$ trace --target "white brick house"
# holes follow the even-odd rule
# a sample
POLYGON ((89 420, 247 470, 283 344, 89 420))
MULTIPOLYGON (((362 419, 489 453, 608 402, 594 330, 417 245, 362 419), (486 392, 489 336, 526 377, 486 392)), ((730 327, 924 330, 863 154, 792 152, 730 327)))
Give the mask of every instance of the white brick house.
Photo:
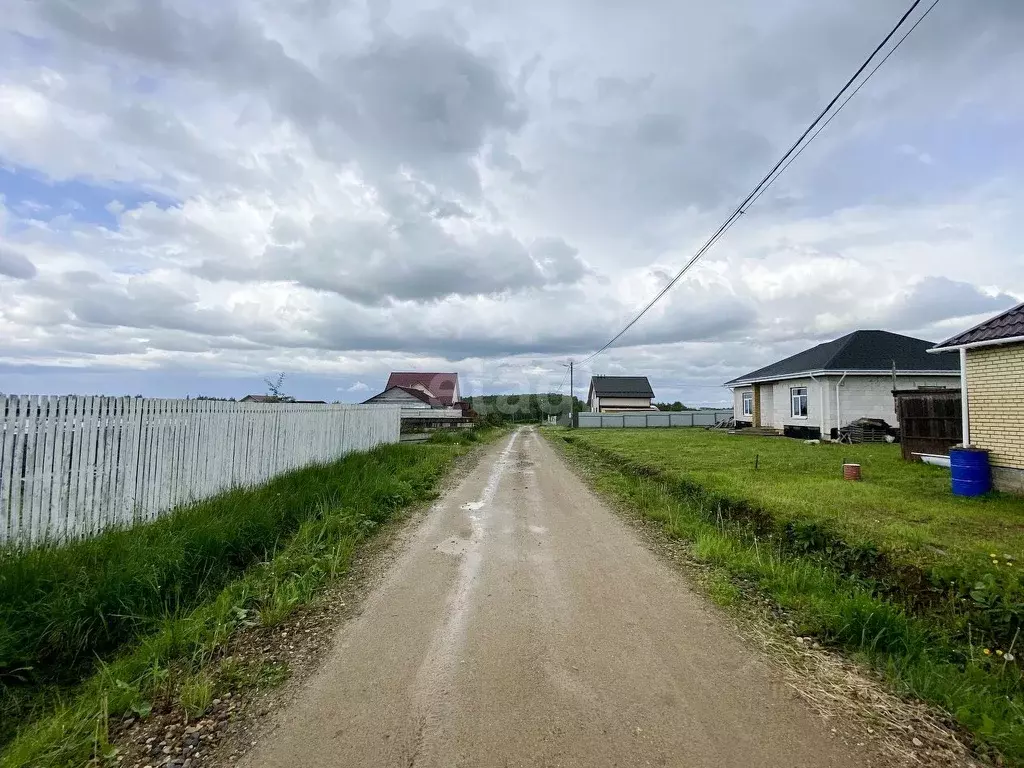
POLYGON ((928 355, 931 342, 884 331, 862 330, 820 345, 725 383, 733 392, 735 418, 738 424, 774 429, 796 437, 829 437, 854 420, 865 417, 882 419, 891 425, 899 426, 892 394, 894 369, 896 389, 959 388, 959 362, 952 356, 928 355))

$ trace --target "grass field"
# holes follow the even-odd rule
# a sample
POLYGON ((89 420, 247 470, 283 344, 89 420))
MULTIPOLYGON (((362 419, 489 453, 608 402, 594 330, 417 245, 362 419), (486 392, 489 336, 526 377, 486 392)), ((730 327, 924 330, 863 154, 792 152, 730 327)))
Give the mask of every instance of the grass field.
POLYGON ((7 745, 0 757, 0 767, 82 765, 105 754, 107 719, 130 712, 145 714, 158 698, 179 694, 185 707, 195 709, 197 691, 218 648, 241 626, 275 624, 314 597, 329 581, 345 571, 356 547, 397 511, 434 497, 439 479, 478 436, 475 432, 454 441, 384 446, 325 465, 292 472, 256 489, 230 492, 176 512, 154 523, 61 547, 3 552, 0 558, 0 736, 7 745))
POLYGON ((796 620, 801 631, 870 662, 899 692, 938 704, 973 734, 980 749, 997 751, 1010 763, 1024 766, 1024 688, 1021 675, 1019 630, 1024 609, 1019 571, 1024 539, 1024 499, 997 495, 970 500, 950 495, 948 470, 902 462, 898 447, 885 445, 806 445, 796 440, 743 437, 691 429, 659 430, 563 430, 547 433, 589 472, 597 489, 651 519, 661 522, 667 535, 690 542, 691 554, 719 574, 714 597, 723 602, 740 599, 750 587, 770 597, 796 620), (864 480, 855 484, 840 478, 843 459, 862 463, 864 480))
POLYGON ((1024 555, 1024 498, 998 494, 976 500, 951 495, 948 469, 903 461, 898 446, 882 444, 840 445, 807 445, 798 440, 733 436, 704 430, 579 430, 574 437, 590 445, 609 450, 633 462, 646 465, 724 497, 750 501, 780 520, 812 521, 837 532, 851 542, 869 542, 912 563, 928 567, 990 570, 991 554, 1011 554, 1010 568, 1017 567, 1016 559, 1024 555), (862 464, 863 483, 843 481, 840 468, 844 460, 862 464))

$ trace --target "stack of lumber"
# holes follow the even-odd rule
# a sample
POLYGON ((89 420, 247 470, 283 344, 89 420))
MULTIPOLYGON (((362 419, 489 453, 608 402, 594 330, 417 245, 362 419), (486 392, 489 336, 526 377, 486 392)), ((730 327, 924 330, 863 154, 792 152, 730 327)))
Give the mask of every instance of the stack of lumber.
POLYGON ((889 433, 891 427, 882 419, 860 418, 852 422, 841 430, 843 434, 849 436, 849 442, 858 443, 886 442, 886 437, 889 433))

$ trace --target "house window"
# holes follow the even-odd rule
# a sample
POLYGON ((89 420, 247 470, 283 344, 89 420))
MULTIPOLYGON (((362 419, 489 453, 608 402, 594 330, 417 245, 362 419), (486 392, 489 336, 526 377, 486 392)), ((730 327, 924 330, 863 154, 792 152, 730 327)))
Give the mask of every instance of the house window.
POLYGON ((808 411, 808 396, 806 387, 791 388, 792 417, 807 417, 808 411))
POLYGON ((742 416, 752 416, 753 412, 753 392, 744 392, 742 395, 742 416))

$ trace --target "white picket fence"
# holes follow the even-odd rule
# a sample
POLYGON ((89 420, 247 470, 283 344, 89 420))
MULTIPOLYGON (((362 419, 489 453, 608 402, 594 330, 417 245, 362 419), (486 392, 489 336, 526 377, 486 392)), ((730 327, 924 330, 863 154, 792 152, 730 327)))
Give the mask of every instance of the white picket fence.
POLYGON ((26 544, 88 537, 110 526, 150 520, 179 505, 200 500, 235 487, 254 486, 283 472, 399 440, 401 410, 397 407, 306 404, 269 404, 192 400, 86 397, 0 396, 0 543, 26 544))

